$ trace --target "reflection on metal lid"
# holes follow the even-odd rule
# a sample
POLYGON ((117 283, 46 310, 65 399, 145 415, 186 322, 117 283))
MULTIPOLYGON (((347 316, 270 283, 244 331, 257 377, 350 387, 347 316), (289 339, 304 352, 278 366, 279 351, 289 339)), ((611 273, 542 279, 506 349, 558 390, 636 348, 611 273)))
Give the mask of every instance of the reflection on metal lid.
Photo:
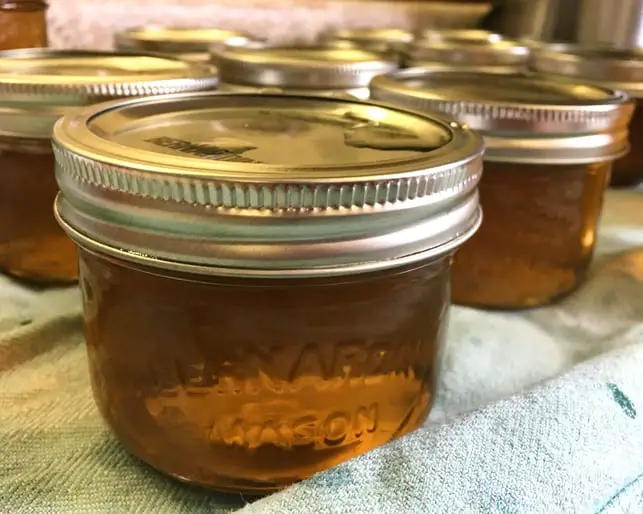
POLYGON ((168 56, 142 53, 69 50, 27 49, 0 52, 0 134, 19 137, 50 137, 53 122, 64 113, 64 109, 91 104, 105 100, 122 97, 144 96, 213 89, 218 83, 217 70, 211 65, 192 63, 168 56))
POLYGON ((304 276, 374 270, 446 253, 470 236, 480 223, 476 186, 481 172, 482 140, 472 131, 447 118, 357 100, 310 95, 217 93, 176 95, 104 104, 61 120, 54 130, 54 147, 58 164, 57 177, 62 193, 57 209, 64 226, 82 244, 95 245, 129 260, 143 260, 150 265, 206 272, 214 266, 219 274, 248 274, 304 276))
POLYGON ((489 31, 478 29, 425 29, 420 35, 418 40, 422 40, 434 42, 443 42, 447 41, 453 43, 477 42, 482 43, 496 42, 504 39, 502 35, 489 31))
POLYGON ((189 96, 120 106, 87 118, 86 126, 77 130, 68 126, 69 134, 79 134, 78 144, 87 150, 87 157, 102 159, 108 157, 129 162, 139 162, 147 166, 158 164, 181 173, 197 168, 228 179, 235 177, 251 180, 253 173, 259 173, 262 181, 270 179, 266 166, 273 167, 276 180, 291 176, 294 169, 306 169, 306 181, 335 177, 362 178, 381 174, 382 170, 405 166, 448 144, 452 136, 448 125, 400 110, 371 105, 354 100, 323 99, 319 97, 258 94, 246 95, 189 96), (226 165, 223 171, 218 169, 219 162, 244 164, 237 170, 226 165), (358 165, 357 176, 350 177, 349 169, 358 165), (92 149, 92 141, 99 143, 96 149, 92 149), (284 145, 288 145, 289 151, 284 152, 284 145))
POLYGON ((510 40, 477 40, 473 39, 465 40, 432 40, 426 39, 416 41, 407 46, 406 53, 406 60, 410 66, 422 65, 424 63, 445 63, 453 65, 484 66, 509 66, 522 67, 526 66, 531 50, 525 45, 510 40))
POLYGON ((548 138, 552 146, 561 146, 560 140, 576 136, 609 132, 616 135, 618 141, 598 142, 591 138, 561 150, 557 155, 562 159, 594 159, 623 152, 627 133, 627 125, 632 113, 632 103, 624 93, 589 83, 550 78, 528 73, 493 73, 435 66, 428 69, 410 69, 375 78, 370 87, 372 98, 422 110, 436 110, 450 115, 474 129, 483 131, 487 137, 487 156, 498 156, 488 143, 490 135, 506 141, 506 150, 514 156, 521 156, 527 159, 541 155, 545 144, 535 143, 536 139, 548 138), (524 144, 516 144, 518 138, 525 138, 524 144))
POLYGON ((216 28, 182 27, 153 27, 140 27, 132 28, 119 32, 115 36, 115 44, 117 48, 173 53, 190 53, 207 52, 211 45, 235 38, 244 38, 251 39, 249 35, 241 32, 216 28))
POLYGON ((534 49, 530 65, 536 72, 555 74, 568 77, 600 83, 613 88, 622 89, 638 98, 643 96, 643 51, 618 49, 601 47, 584 47, 566 44, 543 45, 534 49))
POLYGON ((367 86, 371 79, 376 75, 389 72, 397 68, 396 58, 386 53, 369 51, 360 48, 325 46, 276 46, 263 43, 252 43, 244 46, 223 45, 213 49, 213 61, 219 69, 222 82, 255 86, 313 89, 347 89, 367 86))

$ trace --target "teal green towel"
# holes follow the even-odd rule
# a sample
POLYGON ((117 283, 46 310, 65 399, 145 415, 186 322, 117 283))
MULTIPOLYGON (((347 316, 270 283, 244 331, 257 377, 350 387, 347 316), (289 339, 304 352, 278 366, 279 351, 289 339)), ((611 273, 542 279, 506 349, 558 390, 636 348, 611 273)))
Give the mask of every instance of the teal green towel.
POLYGON ((595 264, 586 286, 556 306, 514 314, 490 313, 455 307, 452 312, 448 346, 437 404, 425 428, 274 495, 253 502, 243 496, 214 494, 175 482, 149 469, 122 450, 101 420, 91 398, 81 329, 79 297, 75 288, 34 292, 5 279, 0 280, 0 513, 208 513, 227 512, 291 514, 395 513, 604 514, 643 513, 643 194, 611 191, 607 198, 595 264))

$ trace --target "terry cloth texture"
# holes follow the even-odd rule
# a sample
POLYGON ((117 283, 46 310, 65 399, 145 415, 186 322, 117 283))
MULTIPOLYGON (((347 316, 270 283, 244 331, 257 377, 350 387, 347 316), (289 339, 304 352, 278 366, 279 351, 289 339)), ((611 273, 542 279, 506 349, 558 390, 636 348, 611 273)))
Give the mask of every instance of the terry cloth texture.
POLYGON ((306 514, 399 513, 598 514, 643 513, 643 193, 610 191, 606 200, 595 263, 587 283, 574 294, 555 306, 518 313, 491 313, 456 307, 452 311, 445 365, 436 406, 428 423, 423 429, 276 494, 250 502, 245 497, 210 493, 167 479, 128 455, 108 432, 91 399, 80 318, 81 308, 77 288, 39 291, 27 289, 7 279, 0 280, 0 513, 185 513, 306 514))

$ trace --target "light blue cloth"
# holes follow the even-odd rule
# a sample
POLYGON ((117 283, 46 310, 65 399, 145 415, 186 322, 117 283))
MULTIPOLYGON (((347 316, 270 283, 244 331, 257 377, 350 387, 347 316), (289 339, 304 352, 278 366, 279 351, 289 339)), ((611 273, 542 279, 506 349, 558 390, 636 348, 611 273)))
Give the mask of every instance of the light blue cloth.
POLYGON ((78 292, 74 289, 30 291, 7 280, 0 281, 0 513, 116 513, 243 512, 247 514, 460 513, 538 514, 542 513, 643 514, 643 284, 643 194, 635 192, 610 192, 606 202, 596 263, 586 285, 559 305, 515 314, 489 313, 455 307, 452 311, 448 350, 437 403, 427 427, 277 494, 249 503, 247 498, 208 493, 164 478, 125 453, 102 423, 91 399, 80 324, 78 292))

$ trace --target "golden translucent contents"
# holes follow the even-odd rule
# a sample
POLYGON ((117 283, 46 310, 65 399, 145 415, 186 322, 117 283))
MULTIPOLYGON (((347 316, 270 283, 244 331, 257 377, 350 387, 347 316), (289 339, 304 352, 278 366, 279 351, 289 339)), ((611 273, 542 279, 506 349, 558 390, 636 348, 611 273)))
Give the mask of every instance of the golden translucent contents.
POLYGON ((516 309, 547 304, 574 290, 585 275, 592 256, 605 187, 609 177, 611 163, 561 166, 516 164, 485 162, 484 176, 479 187, 484 219, 481 228, 456 254, 454 261, 452 294, 454 303, 483 308, 516 309))
POLYGON ((55 220, 52 207, 58 188, 54 174, 54 158, 49 140, 23 140, 0 138, 0 269, 11 275, 39 283, 61 283, 74 281, 77 277, 77 253, 74 245, 55 220))
POLYGON ((643 137, 643 102, 639 100, 635 111, 629 126, 630 152, 624 157, 614 163, 611 180, 610 184, 614 186, 630 186, 638 184, 643 181, 643 148, 640 143, 643 137))
POLYGON ((80 271, 85 310, 90 369, 97 405, 117 436, 131 452, 166 474, 222 491, 260 493, 278 489, 383 444, 418 427, 424 421, 434 397, 436 376, 449 299, 449 258, 384 272, 333 278, 281 279, 229 279, 182 275, 129 266, 80 249, 80 271))
POLYGON ((0 51, 27 48, 39 48, 48 46, 46 22, 46 3, 38 0, 16 0, 9 2, 5 0, 0 0, 0 51))

